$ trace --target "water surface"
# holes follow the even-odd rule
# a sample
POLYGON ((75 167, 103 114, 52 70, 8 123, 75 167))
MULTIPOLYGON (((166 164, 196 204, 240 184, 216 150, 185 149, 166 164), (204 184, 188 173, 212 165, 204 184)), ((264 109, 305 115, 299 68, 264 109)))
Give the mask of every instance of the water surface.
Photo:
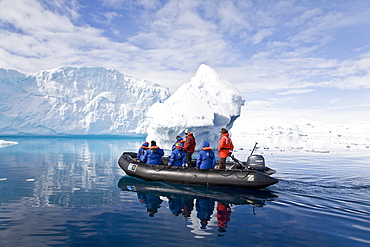
MULTIPOLYGON (((269 166, 278 171, 274 176, 280 179, 279 183, 261 191, 221 189, 160 183, 150 183, 127 177, 116 163, 122 151, 136 151, 144 140, 129 138, 2 138, 19 144, 0 148, 0 246, 120 246, 189 246, 193 245, 214 246, 370 246, 370 156, 368 151, 357 151, 321 153, 268 151, 264 155, 269 166)), ((245 159, 240 152, 239 157, 245 159)))

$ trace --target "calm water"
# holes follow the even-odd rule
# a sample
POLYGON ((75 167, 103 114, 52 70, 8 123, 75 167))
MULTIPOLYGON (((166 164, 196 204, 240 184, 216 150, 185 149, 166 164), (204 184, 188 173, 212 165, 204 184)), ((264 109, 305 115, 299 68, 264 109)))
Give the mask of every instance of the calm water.
POLYGON ((282 180, 278 183, 263 191, 219 189, 146 182, 127 177, 116 163, 122 151, 136 151, 143 139, 71 138, 0 138, 11 141, 18 141, 18 145, 0 148, 0 246, 148 246, 245 246, 370 246, 370 150, 321 153, 292 153, 274 151, 264 154, 268 165, 278 171, 274 176, 282 180))

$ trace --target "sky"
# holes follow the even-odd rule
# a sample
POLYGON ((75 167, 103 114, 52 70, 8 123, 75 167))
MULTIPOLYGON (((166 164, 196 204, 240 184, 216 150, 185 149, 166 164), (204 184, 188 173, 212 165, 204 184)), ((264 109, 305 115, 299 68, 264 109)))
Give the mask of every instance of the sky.
POLYGON ((370 0, 301 0, 289 0, 285 1, 271 0, 127 0, 0 0, 0 67, 17 70, 24 73, 34 73, 63 66, 96 66, 116 69, 122 73, 154 82, 167 87, 174 91, 192 78, 201 64, 207 64, 235 86, 247 98, 241 117, 251 123, 268 123, 289 122, 302 118, 331 123, 348 123, 352 121, 370 121, 370 0))

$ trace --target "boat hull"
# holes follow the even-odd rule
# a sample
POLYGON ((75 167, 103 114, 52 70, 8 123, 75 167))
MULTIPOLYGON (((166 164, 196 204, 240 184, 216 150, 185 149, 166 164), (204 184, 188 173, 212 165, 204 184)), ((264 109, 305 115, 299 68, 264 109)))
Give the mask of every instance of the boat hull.
POLYGON ((277 183, 279 180, 257 170, 233 170, 213 169, 201 170, 196 168, 186 167, 176 167, 165 165, 149 165, 139 162, 132 158, 132 153, 123 153, 119 159, 118 164, 124 170, 127 175, 149 181, 158 181, 183 184, 201 185, 206 186, 225 187, 242 188, 261 189, 271 185, 277 183))

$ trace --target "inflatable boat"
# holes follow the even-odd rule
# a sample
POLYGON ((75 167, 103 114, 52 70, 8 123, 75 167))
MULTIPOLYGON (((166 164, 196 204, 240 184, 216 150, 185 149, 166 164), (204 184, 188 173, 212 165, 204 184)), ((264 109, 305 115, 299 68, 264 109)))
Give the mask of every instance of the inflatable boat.
MULTIPOLYGON (((182 184, 199 185, 205 186, 222 187, 240 188, 261 189, 277 183, 279 180, 271 176, 277 171, 265 166, 265 162, 263 156, 259 155, 249 155, 247 162, 241 162, 232 156, 231 157, 235 162, 227 162, 226 169, 211 169, 203 170, 192 167, 179 167, 169 166, 169 161, 168 157, 162 157, 162 165, 148 165, 136 160, 136 153, 130 152, 124 152, 119 159, 118 163, 127 175, 149 181, 157 181, 182 184)), ((195 160, 192 161, 195 165, 195 160)))

